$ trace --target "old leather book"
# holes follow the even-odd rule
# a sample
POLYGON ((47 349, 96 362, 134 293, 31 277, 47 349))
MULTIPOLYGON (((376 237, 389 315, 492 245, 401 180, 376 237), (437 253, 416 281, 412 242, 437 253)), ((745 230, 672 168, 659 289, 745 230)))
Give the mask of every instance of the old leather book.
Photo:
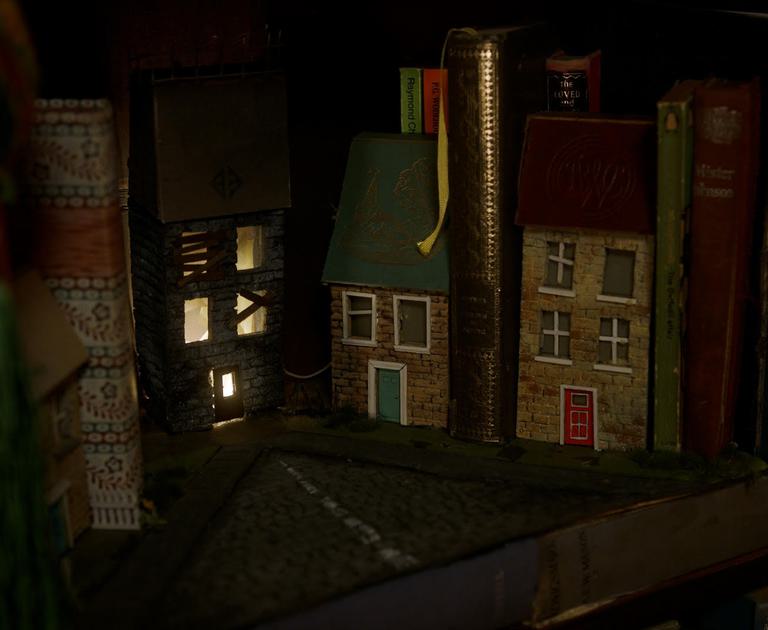
POLYGON ((759 85, 757 79, 750 82, 728 82, 714 78, 697 88, 694 99, 694 153, 693 196, 690 227, 690 254, 685 348, 684 447, 709 457, 715 457, 733 437, 735 407, 743 345, 744 315, 748 289, 748 268, 754 219, 759 145, 759 85))
POLYGON ((448 208, 451 224, 451 433, 458 437, 487 441, 499 441, 514 434, 517 375, 517 332, 519 328, 519 292, 521 260, 520 231, 514 224, 517 175, 526 114, 546 109, 545 58, 555 50, 546 24, 529 24, 507 28, 478 31, 464 30, 450 34, 445 60, 448 71, 448 109, 451 113, 449 156, 450 194, 448 208))

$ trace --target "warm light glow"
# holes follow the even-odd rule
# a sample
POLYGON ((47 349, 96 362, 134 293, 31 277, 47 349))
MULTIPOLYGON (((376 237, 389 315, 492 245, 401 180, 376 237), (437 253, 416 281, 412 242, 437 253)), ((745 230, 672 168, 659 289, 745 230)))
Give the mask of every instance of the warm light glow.
POLYGON ((230 397, 234 395, 234 376, 232 372, 222 374, 222 391, 223 397, 230 397))
POLYGON ((262 231, 262 226, 237 227, 237 259, 236 266, 237 270, 244 270, 253 269, 259 267, 263 264, 262 231))
MULTIPOLYGON (((267 311, 266 307, 262 307, 239 323, 237 327, 237 335, 244 335, 264 332, 266 328, 266 319, 267 311)), ((240 295, 237 296, 236 311, 239 314, 254 303, 240 295)), ((265 295, 266 291, 263 290, 254 292, 260 295, 265 295)))
POLYGON ((198 341, 203 341, 209 339, 208 320, 208 298, 195 298, 190 300, 185 300, 184 307, 184 314, 185 318, 184 325, 185 343, 190 343, 198 341))
POLYGON ((242 421, 245 419, 241 417, 242 418, 235 418, 218 422, 213 423, 212 425, 214 429, 223 427, 223 426, 242 421))
MULTIPOLYGON (((207 253, 207 246, 204 242, 199 244, 185 246, 184 253, 188 255, 193 254, 207 253)), ((193 232, 182 232, 182 237, 204 235, 206 232, 193 232)), ((184 264, 202 266, 206 264, 205 259, 200 261, 191 261, 184 264)), ((183 276, 187 276, 192 274, 192 271, 183 271, 183 276)))

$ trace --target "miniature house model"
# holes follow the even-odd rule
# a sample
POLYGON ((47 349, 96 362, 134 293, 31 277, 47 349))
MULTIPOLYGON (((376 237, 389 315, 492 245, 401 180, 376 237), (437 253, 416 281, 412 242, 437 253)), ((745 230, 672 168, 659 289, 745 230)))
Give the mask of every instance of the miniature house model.
POLYGON ((131 127, 132 164, 129 201, 134 314, 141 384, 150 415, 173 430, 200 428, 279 404, 283 399, 281 351, 283 272, 283 213, 290 203, 284 85, 280 75, 266 74, 246 76, 158 80, 150 75, 137 78, 133 96, 134 112, 144 112, 131 127))
POLYGON ((389 422, 446 427, 448 414, 448 274, 446 236, 441 235, 429 257, 422 257, 415 244, 432 230, 437 212, 435 141, 426 138, 398 135, 362 134, 354 139, 349 154, 340 207, 323 276, 331 291, 332 378, 334 408, 352 407, 358 412, 389 422))
POLYGON ((649 385, 649 352, 653 281, 653 188, 648 185, 654 137, 651 122, 542 115, 529 118, 521 175, 518 223, 524 227, 517 437, 611 449, 646 448, 649 385), (596 139, 609 136, 614 139, 607 145, 596 139))

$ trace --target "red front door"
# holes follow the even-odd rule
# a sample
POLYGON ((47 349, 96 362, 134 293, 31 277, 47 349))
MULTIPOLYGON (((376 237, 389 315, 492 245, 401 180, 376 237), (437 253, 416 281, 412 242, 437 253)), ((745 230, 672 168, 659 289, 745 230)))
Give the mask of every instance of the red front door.
POLYGON ((564 443, 589 446, 594 446, 594 395, 592 391, 574 388, 565 388, 564 393, 564 443))

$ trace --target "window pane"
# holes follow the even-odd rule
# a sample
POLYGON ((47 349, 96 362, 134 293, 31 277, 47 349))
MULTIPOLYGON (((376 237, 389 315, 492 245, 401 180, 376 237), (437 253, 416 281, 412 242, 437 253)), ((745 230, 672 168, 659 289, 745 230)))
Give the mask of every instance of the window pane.
POLYGON ((185 343, 207 340, 209 336, 208 325, 208 298, 196 298, 189 300, 185 300, 184 306, 185 322, 185 343))
POLYGON ((628 361, 628 349, 629 347, 627 343, 618 343, 617 346, 617 358, 619 361, 626 362, 628 361))
POLYGON ((246 270, 260 267, 263 263, 262 230, 262 226, 237 227, 237 259, 236 266, 237 270, 246 270))
POLYGON ((349 315, 349 329, 350 337, 362 339, 372 339, 372 317, 369 313, 362 315, 349 315))
POLYGON ((554 327, 554 313, 550 311, 542 311, 542 325, 543 329, 552 330, 554 327))
POLYGON ((427 334, 426 303, 421 301, 400 300, 398 306, 400 332, 399 333, 399 341, 401 345, 426 347, 427 343, 427 334))
POLYGON ((617 323, 618 337, 629 338, 629 324, 628 320, 619 319, 617 323))
POLYGON ((548 335, 542 334, 541 337, 540 355, 545 355, 554 356, 554 335, 548 335))
POLYGON ((558 330, 565 332, 570 332, 570 313, 559 313, 558 324, 558 330))
POLYGON ((564 358, 568 358, 570 355, 570 337, 566 336, 560 336, 559 341, 558 356, 564 358))
POLYGON ((573 267, 569 265, 563 265, 563 280, 561 284, 562 288, 571 289, 573 284, 573 267))
POLYGON ((564 257, 570 260, 574 260, 575 256, 575 244, 571 243, 566 243, 564 250, 564 257))
POLYGON ((635 256, 634 252, 608 249, 606 249, 606 257, 603 288, 603 294, 624 297, 631 297, 633 293, 634 264, 635 256))
MULTIPOLYGON (((237 324, 237 335, 245 335, 264 332, 266 329, 266 324, 267 308, 262 306, 253 313, 237 324)), ((237 296, 236 313, 241 313, 252 305, 252 301, 240 295, 237 296)), ((266 290, 255 291, 260 295, 266 295, 266 290)))
POLYGON ((548 260, 546 266, 546 272, 544 282, 544 286, 558 286, 557 280, 557 276, 558 264, 552 260, 548 260))
POLYGON ((547 256, 559 256, 559 242, 547 242, 547 256))
POLYGON ((372 298, 368 297, 352 296, 348 296, 348 307, 350 311, 372 311, 372 298))
POLYGON ((612 336, 612 318, 601 318, 600 323, 600 336, 612 336))
POLYGON ((600 341, 598 351, 598 362, 602 364, 609 364, 612 362, 612 358, 611 343, 606 341, 600 341))
POLYGON ((573 393, 571 396, 571 405, 577 406, 586 407, 588 403, 588 399, 587 394, 580 394, 573 393))

